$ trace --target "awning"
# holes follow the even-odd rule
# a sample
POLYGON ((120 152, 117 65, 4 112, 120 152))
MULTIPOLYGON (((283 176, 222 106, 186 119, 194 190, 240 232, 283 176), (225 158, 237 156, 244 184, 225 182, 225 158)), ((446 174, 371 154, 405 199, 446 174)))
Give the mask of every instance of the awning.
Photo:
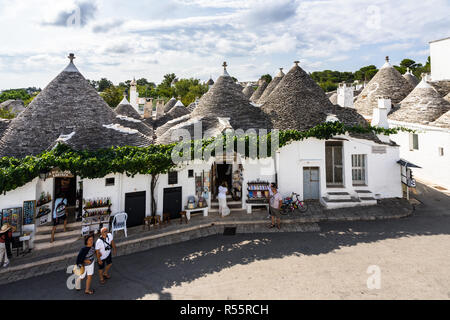
POLYGON ((397 163, 408 168, 408 167, 411 168, 421 168, 421 167, 407 161, 403 159, 400 159, 397 163))

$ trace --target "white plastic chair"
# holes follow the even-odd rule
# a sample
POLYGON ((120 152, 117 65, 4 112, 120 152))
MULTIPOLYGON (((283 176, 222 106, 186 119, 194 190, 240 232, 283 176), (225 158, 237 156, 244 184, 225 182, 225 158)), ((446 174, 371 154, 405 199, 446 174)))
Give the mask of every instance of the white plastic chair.
POLYGON ((114 232, 122 230, 124 231, 125 237, 127 237, 127 228, 126 224, 128 215, 127 214, 126 212, 122 212, 115 214, 112 223, 112 233, 114 238, 114 232))

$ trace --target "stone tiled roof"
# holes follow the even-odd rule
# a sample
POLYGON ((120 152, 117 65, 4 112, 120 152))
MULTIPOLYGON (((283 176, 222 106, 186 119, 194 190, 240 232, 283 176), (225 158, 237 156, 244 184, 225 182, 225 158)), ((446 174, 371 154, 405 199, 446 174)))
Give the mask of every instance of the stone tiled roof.
POLYGON ((164 106, 164 113, 165 113, 169 112, 172 107, 174 107, 177 102, 177 98, 176 100, 173 96, 164 106))
POLYGON ((138 113, 136 109, 132 106, 131 105, 126 98, 125 96, 122 101, 120 103, 114 110, 117 114, 129 117, 136 119, 142 119, 141 115, 138 113))
POLYGON ((174 119, 181 117, 185 115, 189 114, 189 110, 182 104, 176 104, 175 106, 171 108, 169 112, 165 114, 160 118, 156 120, 153 121, 153 128, 155 129, 174 119))
POLYGON ((258 87, 256 91, 254 91, 254 92, 250 98, 250 101, 257 103, 259 99, 263 94, 268 85, 268 83, 267 82, 263 80, 264 81, 260 81, 260 85, 258 87))
POLYGON ((157 143, 170 143, 173 132, 181 128, 187 128, 187 130, 193 130, 193 124, 202 121, 202 130, 205 135, 216 133, 220 130, 226 127, 223 123, 228 121, 230 126, 235 129, 242 129, 245 131, 252 128, 257 130, 261 128, 270 129, 271 123, 267 116, 258 108, 251 105, 249 101, 238 88, 226 71, 223 75, 219 77, 212 88, 202 96, 197 106, 192 113, 184 117, 172 121, 156 132, 158 138, 157 143))
POLYGON ((284 76, 285 75, 282 70, 284 68, 280 68, 280 70, 278 73, 272 80, 268 85, 259 99, 256 103, 261 104, 265 103, 267 100, 269 96, 280 82, 284 76))
POLYGON ((389 116, 389 119, 394 120, 422 124, 426 125, 434 121, 445 113, 450 109, 450 103, 442 98, 440 94, 430 85, 423 79, 410 94, 395 108, 393 110, 389 116))
POLYGON ((242 91, 245 97, 250 100, 251 97, 255 91, 253 88, 253 87, 249 82, 247 85, 242 91))
POLYGON ((447 96, 450 92, 450 80, 443 80, 439 81, 432 81, 428 83, 433 86, 440 94, 443 97, 447 96))
POLYGON ((385 65, 382 67, 359 95, 354 105, 354 106, 359 113, 365 116, 372 116, 373 112, 373 109, 378 107, 378 98, 391 98, 392 104, 396 105, 406 97, 413 89, 412 85, 387 61, 385 65))
POLYGON ((448 111, 444 114, 431 124, 431 125, 448 129, 450 129, 450 111, 448 111))
POLYGON ((66 136, 60 136, 49 146, 49 150, 59 143, 62 143, 68 145, 75 150, 88 150, 93 151, 99 149, 117 146, 126 146, 145 147, 152 144, 151 138, 142 134, 136 130, 116 125, 94 125, 92 126, 80 128, 76 131, 66 136))
POLYGON ((407 71, 403 76, 413 87, 415 87, 419 84, 420 80, 413 74, 410 72, 409 67, 407 71))
MULTIPOLYGON (((53 80, 46 87, 19 116, 12 120, 0 141, 0 156, 8 156, 23 157, 27 155, 35 155, 45 150, 57 140, 60 135, 65 135, 75 132, 83 132, 85 128, 91 128, 96 126, 109 125, 115 123, 117 114, 110 108, 95 90, 81 74, 71 61, 68 66, 53 80)), ((91 141, 96 141, 95 145, 101 145, 104 139, 94 136, 97 130, 85 141, 85 145, 89 146, 91 141)), ((123 142, 127 143, 137 135, 131 135, 126 141, 119 139, 115 143, 121 146, 123 142)))
MULTIPOLYGON (((297 62, 285 76, 270 95, 268 101, 260 108, 269 115, 275 129, 284 130, 292 129, 301 131, 309 129, 326 121, 329 114, 334 114, 338 120, 350 126, 357 125, 368 125, 367 121, 353 109, 336 106, 332 104, 325 93, 317 84, 303 69, 298 66, 297 62)), ((362 139, 372 140, 376 142, 380 142, 376 135, 370 133, 368 134, 350 135, 362 139)))
POLYGON ((0 119, 0 140, 3 135, 3 134, 6 130, 8 126, 11 121, 12 120, 4 119, 0 119))

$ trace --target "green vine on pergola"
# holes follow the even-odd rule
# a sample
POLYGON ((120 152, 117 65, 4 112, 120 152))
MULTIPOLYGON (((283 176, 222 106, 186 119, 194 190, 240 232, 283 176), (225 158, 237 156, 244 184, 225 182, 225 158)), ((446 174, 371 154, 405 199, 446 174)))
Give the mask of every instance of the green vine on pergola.
MULTIPOLYGON (((36 156, 28 156, 22 159, 11 157, 0 158, 0 193, 5 193, 18 188, 38 177, 40 173, 49 171, 53 168, 71 172, 73 175, 89 179, 102 178, 109 174, 123 173, 132 177, 138 174, 151 175, 152 179, 175 168, 177 164, 172 161, 172 152, 176 143, 165 145, 152 145, 148 147, 114 147, 92 151, 76 151, 64 144, 59 144, 53 149, 42 153, 36 156)), ((363 134, 372 133, 390 135, 401 131, 414 132, 406 128, 398 128, 386 129, 378 127, 364 126, 347 126, 340 122, 328 122, 316 126, 308 130, 302 131, 293 130, 279 131, 278 146, 280 148, 294 141, 299 141, 311 138, 323 140, 330 139, 334 136, 350 133, 358 133, 363 134)), ((239 143, 245 143, 245 152, 241 156, 250 157, 250 142, 256 141, 258 150, 261 142, 267 143, 268 155, 277 150, 271 150, 271 133, 261 136, 254 136, 246 135, 233 137, 233 147, 235 152, 243 151, 237 147, 239 143)), ((212 138, 186 142, 191 153, 191 158, 201 147, 202 155, 208 147, 213 150, 209 153, 214 157, 214 150, 216 146, 223 147, 228 143, 226 133, 222 139, 212 138)))

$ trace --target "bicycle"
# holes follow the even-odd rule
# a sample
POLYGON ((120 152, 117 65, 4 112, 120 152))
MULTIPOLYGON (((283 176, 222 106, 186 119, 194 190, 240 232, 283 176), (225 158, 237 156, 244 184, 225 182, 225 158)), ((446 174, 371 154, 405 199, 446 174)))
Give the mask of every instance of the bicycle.
POLYGON ((283 202, 280 212, 282 215, 286 215, 290 212, 294 212, 296 210, 300 211, 301 213, 305 213, 308 209, 308 205, 303 201, 299 200, 299 194, 295 193, 292 193, 291 196, 284 199, 283 202))

